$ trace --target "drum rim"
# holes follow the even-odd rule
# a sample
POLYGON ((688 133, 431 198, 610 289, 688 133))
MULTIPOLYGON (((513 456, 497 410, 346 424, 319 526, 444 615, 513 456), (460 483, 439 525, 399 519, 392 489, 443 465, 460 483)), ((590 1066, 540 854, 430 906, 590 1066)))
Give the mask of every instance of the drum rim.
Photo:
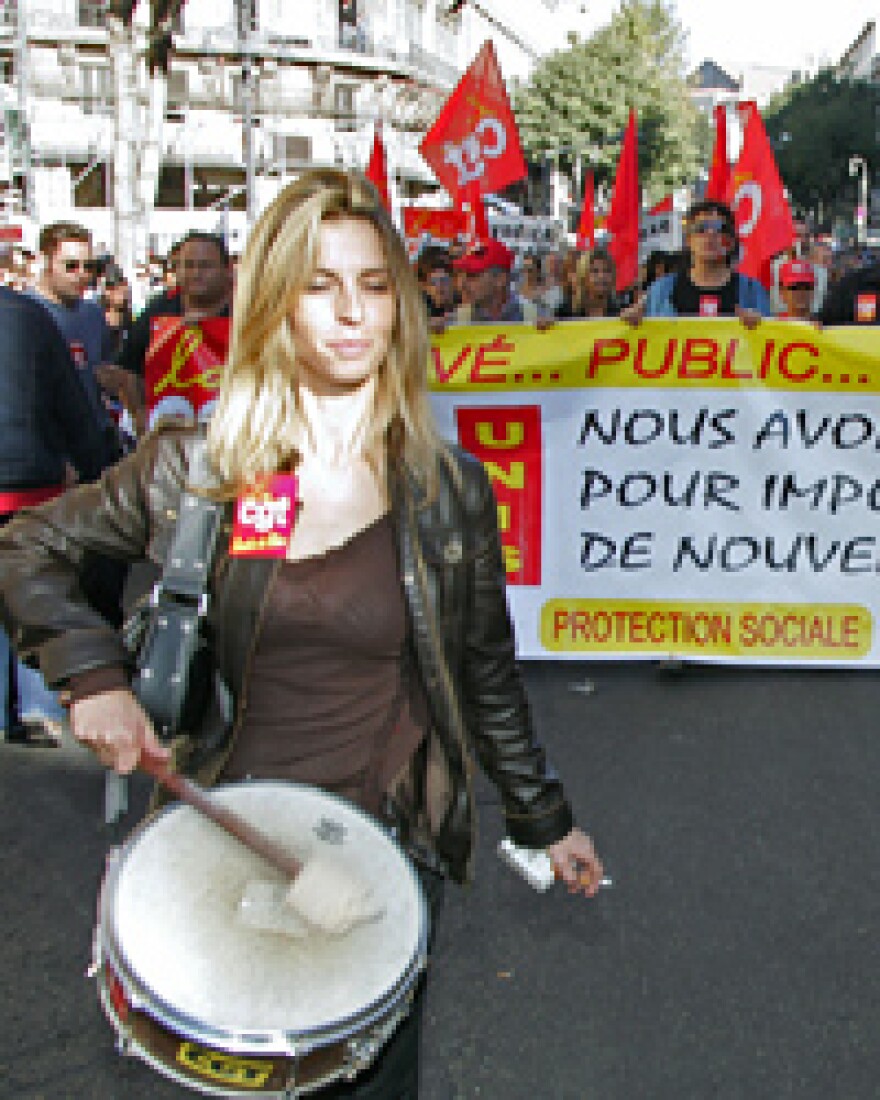
POLYGON ((142 835, 168 815, 181 809, 182 803, 173 803, 142 821, 112 854, 100 889, 96 941, 100 961, 109 963, 117 980, 121 983, 132 1011, 146 1013, 174 1034, 235 1054, 271 1055, 297 1057, 356 1035, 383 1020, 405 999, 427 965, 428 909, 425 892, 414 864, 395 837, 376 820, 355 804, 321 787, 284 780, 255 778, 218 785, 211 790, 220 791, 250 787, 273 787, 317 793, 361 817, 396 848, 416 890, 419 924, 417 941, 408 961, 395 982, 372 1002, 357 1012, 333 1022, 297 1032, 278 1029, 259 1031, 231 1030, 207 1024, 169 1004, 139 978, 123 948, 112 904, 116 897, 126 856, 135 847, 142 835))

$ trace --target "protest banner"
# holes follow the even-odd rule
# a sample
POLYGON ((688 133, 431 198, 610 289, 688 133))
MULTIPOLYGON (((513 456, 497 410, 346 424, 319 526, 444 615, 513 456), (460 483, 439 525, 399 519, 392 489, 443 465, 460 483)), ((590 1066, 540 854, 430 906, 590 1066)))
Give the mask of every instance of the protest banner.
POLYGON ((434 340, 430 368, 431 397, 442 432, 484 461, 496 493, 508 592, 523 658, 657 658, 671 656, 704 661, 879 666, 880 565, 880 372, 877 368, 878 339, 871 329, 818 329, 795 322, 764 322, 751 332, 735 320, 650 320, 633 329, 618 321, 571 322, 540 332, 529 326, 451 328, 434 340))

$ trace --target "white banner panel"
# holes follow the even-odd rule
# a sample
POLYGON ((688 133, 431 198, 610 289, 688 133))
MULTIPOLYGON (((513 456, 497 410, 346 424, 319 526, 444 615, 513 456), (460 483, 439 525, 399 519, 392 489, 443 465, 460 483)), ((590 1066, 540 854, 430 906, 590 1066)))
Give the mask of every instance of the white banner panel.
POLYGON ((524 327, 451 329, 435 342, 432 376, 433 402, 442 433, 477 454, 487 464, 498 499, 510 600, 521 656, 570 658, 677 657, 713 661, 880 665, 876 624, 880 610, 880 378, 876 329, 819 331, 808 325, 767 321, 749 333, 737 321, 648 321, 635 330, 617 322, 581 322, 557 326, 545 333, 524 327))

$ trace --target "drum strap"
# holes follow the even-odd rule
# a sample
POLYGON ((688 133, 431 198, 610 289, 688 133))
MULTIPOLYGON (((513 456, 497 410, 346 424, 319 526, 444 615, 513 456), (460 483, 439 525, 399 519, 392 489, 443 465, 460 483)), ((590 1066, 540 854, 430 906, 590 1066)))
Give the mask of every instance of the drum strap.
MULTIPOLYGON (((193 490, 182 494, 177 522, 165 561, 162 576, 147 599, 140 601, 123 627, 123 640, 132 656, 135 668, 131 687, 152 720, 160 737, 167 742, 196 720, 213 682, 213 663, 205 635, 209 577, 222 529, 223 505, 193 490)), ((199 439, 190 462, 190 483, 198 486, 205 461, 205 440, 199 439)))

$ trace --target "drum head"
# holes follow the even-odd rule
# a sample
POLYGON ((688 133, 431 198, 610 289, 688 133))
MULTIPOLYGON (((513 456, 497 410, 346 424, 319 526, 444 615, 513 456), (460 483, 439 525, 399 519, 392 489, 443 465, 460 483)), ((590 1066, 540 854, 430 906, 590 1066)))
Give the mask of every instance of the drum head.
POLYGON ((135 1004, 179 1032, 241 1052, 316 1045, 345 1037, 385 1011, 412 986, 425 960, 427 932, 426 909, 420 883, 409 861, 375 821, 349 803, 314 788, 273 781, 252 781, 216 789, 211 793, 306 860, 323 846, 372 887, 385 909, 381 916, 339 937, 313 932, 304 938, 252 928, 242 920, 239 908, 249 882, 282 882, 280 876, 231 837, 186 806, 173 806, 140 828, 128 841, 105 882, 101 902, 101 938, 104 949, 135 1004))

